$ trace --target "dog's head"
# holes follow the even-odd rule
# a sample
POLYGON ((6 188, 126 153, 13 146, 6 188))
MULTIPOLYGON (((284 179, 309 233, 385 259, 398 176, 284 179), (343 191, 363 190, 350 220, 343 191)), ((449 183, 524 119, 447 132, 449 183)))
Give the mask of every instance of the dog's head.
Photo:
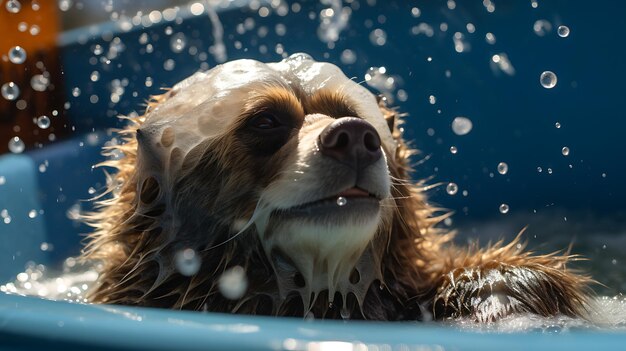
MULTIPOLYGON (((235 242, 240 246, 258 245, 270 264, 283 297, 290 291, 299 291, 306 305, 311 297, 326 289, 331 300, 335 293, 354 293, 361 302, 373 280, 383 281, 381 270, 382 255, 389 243, 391 230, 408 225, 398 210, 398 197, 409 198, 416 195, 406 183, 405 159, 409 157, 396 125, 396 115, 365 88, 347 77, 335 65, 314 61, 306 54, 296 54, 280 62, 266 64, 251 60, 237 60, 194 75, 175 86, 148 109, 136 128, 137 142, 132 180, 125 185, 135 188, 134 213, 154 221, 135 225, 143 231, 156 231, 160 237, 145 257, 162 255, 167 249, 190 247, 207 255, 215 248, 235 242)), ((169 260, 157 257, 162 271, 169 260)), ((420 210, 406 206, 405 211, 420 210)))

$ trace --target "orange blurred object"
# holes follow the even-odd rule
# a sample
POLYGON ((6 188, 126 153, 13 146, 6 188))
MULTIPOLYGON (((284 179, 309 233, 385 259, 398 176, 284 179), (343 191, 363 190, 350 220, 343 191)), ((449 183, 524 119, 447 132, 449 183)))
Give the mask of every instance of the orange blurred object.
POLYGON ((0 2, 0 86, 12 81, 20 88, 20 95, 14 100, 10 101, 0 96, 0 153, 7 152, 9 140, 16 136, 21 138, 28 148, 54 140, 58 137, 67 134, 63 108, 64 103, 60 62, 57 45, 57 39, 60 27, 57 2, 48 0, 8 0, 0 2), (16 46, 20 46, 26 53, 26 60, 22 63, 14 63, 9 60, 9 51, 16 46), (49 116, 51 123, 50 127, 44 129, 37 127, 36 120, 43 115, 49 116), (35 90, 31 85, 32 76, 37 76, 40 88, 47 80, 47 86, 44 91, 35 90), (19 3, 21 8, 15 13, 7 9, 8 2, 19 3), (57 115, 53 116, 55 109, 57 115))

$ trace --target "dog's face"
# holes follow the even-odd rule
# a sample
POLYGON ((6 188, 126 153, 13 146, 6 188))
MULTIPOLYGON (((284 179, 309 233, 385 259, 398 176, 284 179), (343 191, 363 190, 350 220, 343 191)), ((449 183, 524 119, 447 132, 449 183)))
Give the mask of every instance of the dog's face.
MULTIPOLYGON (((391 180, 387 160, 394 156, 396 145, 374 95, 348 78, 335 65, 316 62, 306 55, 298 54, 278 63, 266 64, 250 60, 234 61, 217 67, 205 73, 198 73, 175 86, 155 109, 148 112, 137 136, 139 143, 137 163, 140 187, 148 180, 159 185, 158 196, 172 209, 170 226, 180 228, 180 240, 211 246, 221 244, 203 236, 209 235, 216 222, 228 227, 232 236, 253 228, 279 277, 285 265, 292 265, 302 276, 307 295, 328 289, 331 297, 335 290, 349 290, 345 285, 369 244, 392 218, 391 180)), ((140 194, 151 193, 140 188, 140 194)))

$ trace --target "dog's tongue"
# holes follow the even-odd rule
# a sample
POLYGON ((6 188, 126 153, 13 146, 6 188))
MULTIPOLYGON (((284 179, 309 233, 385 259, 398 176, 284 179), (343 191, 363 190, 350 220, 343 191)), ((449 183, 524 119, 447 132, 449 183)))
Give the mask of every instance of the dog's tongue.
POLYGON ((337 196, 346 197, 365 197, 369 196, 369 193, 361 189, 354 187, 353 187, 339 193, 337 196))

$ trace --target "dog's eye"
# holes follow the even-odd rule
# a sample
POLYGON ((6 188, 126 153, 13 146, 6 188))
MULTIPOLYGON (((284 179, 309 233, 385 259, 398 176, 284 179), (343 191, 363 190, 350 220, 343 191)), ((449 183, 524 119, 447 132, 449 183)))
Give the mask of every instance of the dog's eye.
POLYGON ((266 130, 278 127, 280 124, 278 120, 274 115, 267 113, 263 113, 254 117, 250 120, 249 125, 255 128, 266 130))

